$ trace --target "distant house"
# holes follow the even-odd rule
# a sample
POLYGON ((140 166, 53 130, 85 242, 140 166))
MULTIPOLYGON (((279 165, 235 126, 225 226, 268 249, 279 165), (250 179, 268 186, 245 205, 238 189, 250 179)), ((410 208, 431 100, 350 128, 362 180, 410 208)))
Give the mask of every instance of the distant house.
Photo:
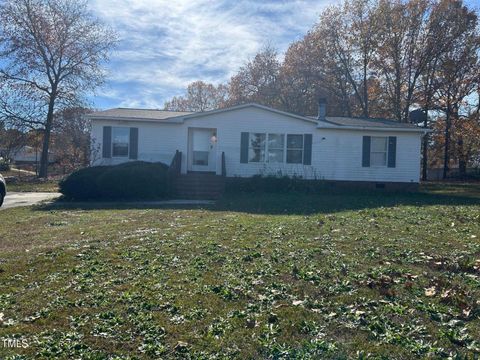
MULTIPOLYGON (((29 146, 22 146, 10 152, 10 159, 13 163, 18 164, 35 164, 40 161, 41 151, 33 147, 29 146)), ((49 150, 49 163, 55 162, 55 157, 53 153, 49 150)))
POLYGON ((325 116, 325 102, 319 102, 319 117, 307 117, 281 111, 257 104, 246 104, 223 109, 196 113, 138 109, 118 108, 97 112, 87 116, 92 120, 92 142, 98 146, 100 156, 92 157, 92 165, 111 165, 133 160, 170 163, 178 150, 181 161, 181 173, 185 175, 206 173, 231 177, 249 177, 255 175, 283 175, 343 182, 362 182, 382 186, 396 184, 418 184, 420 174, 420 146, 424 129, 411 125, 383 119, 369 119, 325 116))

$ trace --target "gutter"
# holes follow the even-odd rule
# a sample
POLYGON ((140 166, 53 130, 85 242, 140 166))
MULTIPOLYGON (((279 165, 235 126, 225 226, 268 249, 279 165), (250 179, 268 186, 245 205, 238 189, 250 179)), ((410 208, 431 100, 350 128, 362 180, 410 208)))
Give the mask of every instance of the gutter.
POLYGON ((91 115, 87 115, 86 117, 91 120, 114 121, 120 121, 143 122, 151 122, 159 124, 164 123, 183 123, 183 116, 173 117, 162 119, 151 119, 131 117, 110 117, 91 115))
POLYGON ((346 130, 367 131, 371 131, 394 132, 416 132, 425 134, 434 131, 430 129, 418 128, 404 128, 382 127, 373 127, 351 126, 343 126, 339 125, 336 127, 329 127, 317 126, 317 129, 330 130, 346 130))

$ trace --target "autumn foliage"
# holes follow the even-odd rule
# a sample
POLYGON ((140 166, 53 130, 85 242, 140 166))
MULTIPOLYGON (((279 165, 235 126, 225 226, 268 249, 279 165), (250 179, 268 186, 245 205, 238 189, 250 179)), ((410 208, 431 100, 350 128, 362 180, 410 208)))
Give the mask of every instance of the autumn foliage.
POLYGON ((347 0, 329 7, 320 16, 317 23, 299 40, 291 44, 283 55, 270 46, 264 47, 225 84, 213 85, 198 81, 190 85, 187 94, 166 103, 166 109, 202 111, 244 103, 253 102, 304 115, 316 115, 318 97, 328 98, 328 115, 391 118, 403 123, 412 121, 411 111, 420 110, 427 115, 418 125, 435 129, 433 137, 425 137, 423 168, 444 165, 446 177, 450 168, 478 166, 479 147, 477 142, 472 140, 479 123, 480 36, 477 12, 458 0, 408 0, 347 0), (208 92, 201 90, 218 88, 223 90, 221 98, 214 91, 208 92), (204 98, 198 102, 200 92, 204 98), (198 103, 208 104, 199 108, 198 103))

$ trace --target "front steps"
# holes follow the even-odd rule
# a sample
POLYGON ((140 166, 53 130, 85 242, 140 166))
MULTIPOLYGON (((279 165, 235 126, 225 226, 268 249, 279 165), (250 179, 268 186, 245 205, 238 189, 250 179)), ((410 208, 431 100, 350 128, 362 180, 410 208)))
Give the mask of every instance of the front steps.
POLYGON ((177 197, 184 199, 218 199, 223 193, 225 189, 225 177, 216 175, 213 173, 193 172, 191 173, 178 175, 175 181, 175 188, 177 197))

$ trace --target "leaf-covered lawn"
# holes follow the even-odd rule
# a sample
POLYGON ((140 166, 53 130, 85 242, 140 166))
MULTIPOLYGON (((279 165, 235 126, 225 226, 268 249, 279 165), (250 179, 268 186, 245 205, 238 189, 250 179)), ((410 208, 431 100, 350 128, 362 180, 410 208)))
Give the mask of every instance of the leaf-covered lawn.
POLYGON ((426 194, 402 195, 367 194, 279 195, 228 196, 210 209, 106 209, 72 205, 1 210, 0 218, 0 339, 27 339, 28 348, 4 348, 0 340, 0 357, 25 358, 103 359, 112 358, 286 358, 371 358, 474 357, 480 355, 480 204, 477 186, 466 186, 462 192, 428 188, 426 194))

